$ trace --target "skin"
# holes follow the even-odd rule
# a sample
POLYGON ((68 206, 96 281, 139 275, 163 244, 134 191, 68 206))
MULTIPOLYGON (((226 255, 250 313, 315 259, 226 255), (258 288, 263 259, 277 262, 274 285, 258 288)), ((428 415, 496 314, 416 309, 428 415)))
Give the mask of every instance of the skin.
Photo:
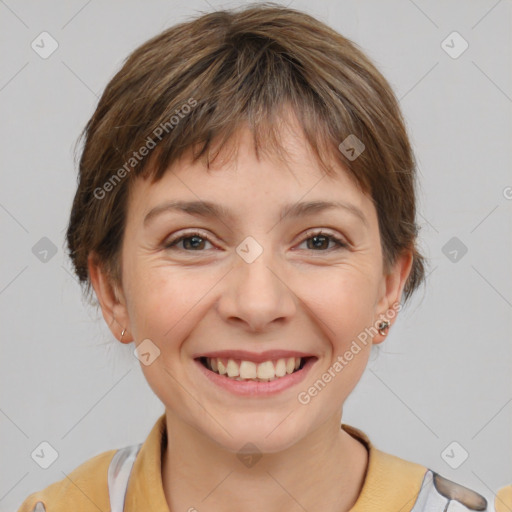
POLYGON ((150 365, 140 365, 149 384, 165 406, 169 442, 162 461, 162 484, 170 510, 187 510, 206 497, 202 507, 212 512, 250 511, 347 511, 355 503, 364 481, 369 456, 364 446, 340 428, 343 404, 359 380, 367 364, 372 344, 381 343, 386 337, 377 333, 360 351, 306 406, 297 400, 297 393, 308 389, 337 360, 364 329, 375 325, 399 300, 412 263, 411 252, 404 253, 386 275, 383 268, 377 214, 373 203, 339 166, 336 178, 327 178, 310 151, 295 119, 282 129, 282 140, 288 155, 287 165, 268 155, 257 160, 249 130, 239 129, 235 156, 218 161, 209 174, 201 162, 192 164, 186 158, 174 163, 160 181, 153 184, 139 178, 132 184, 122 249, 122 283, 112 282, 92 253, 89 260, 90 277, 106 321, 117 340, 126 326, 123 344, 150 339, 161 353, 150 365), (257 352, 273 349, 299 350, 319 357, 304 382, 271 397, 239 397, 212 384, 197 369, 192 355, 221 349, 242 349, 257 352), (153 217, 145 227, 143 218, 155 206, 174 199, 212 201, 233 211, 233 219, 205 218, 169 211, 153 217), (279 221, 279 213, 283 205, 315 200, 336 200, 352 204, 363 212, 367 224, 345 209, 331 209, 296 218, 289 216, 279 221), (263 253, 250 265, 237 254, 236 248, 249 235, 263 248, 263 253), (247 468, 235 455, 249 441, 264 455, 256 464, 247 468), (196 228, 202 232, 201 238, 183 240, 172 248, 164 246, 172 237, 191 236, 196 228), (341 247, 328 238, 312 238, 320 230, 341 239, 347 246, 341 247))

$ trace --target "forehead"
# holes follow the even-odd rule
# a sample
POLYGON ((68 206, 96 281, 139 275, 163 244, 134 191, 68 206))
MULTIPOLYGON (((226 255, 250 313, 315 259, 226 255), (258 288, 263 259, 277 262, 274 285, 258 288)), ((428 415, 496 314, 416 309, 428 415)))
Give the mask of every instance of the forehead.
POLYGON ((153 182, 147 179, 135 178, 131 188, 130 209, 146 217, 161 208, 165 208, 171 203, 188 203, 187 209, 196 213, 227 218, 254 210, 279 210, 279 217, 291 213, 319 211, 322 207, 319 202, 344 203, 356 213, 368 211, 373 205, 371 200, 345 168, 326 154, 323 159, 335 172, 329 176, 309 145, 296 121, 292 117, 291 121, 280 126, 280 145, 284 151, 280 153, 266 148, 256 153, 252 131, 246 126, 242 127, 231 138, 208 167, 202 160, 193 161, 190 152, 171 164, 160 180, 153 182))

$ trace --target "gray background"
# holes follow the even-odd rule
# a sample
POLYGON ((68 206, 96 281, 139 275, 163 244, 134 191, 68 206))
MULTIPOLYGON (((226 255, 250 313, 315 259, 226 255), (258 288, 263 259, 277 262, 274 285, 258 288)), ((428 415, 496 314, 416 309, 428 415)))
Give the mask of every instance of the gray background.
MULTIPOLYGON (((363 429, 378 448, 424 465, 487 496, 512 480, 512 355, 511 186, 511 1, 369 1, 287 0, 286 4, 313 14, 359 44, 376 63, 399 96, 419 164, 421 183, 420 200, 421 247, 430 260, 428 283, 405 310, 345 406, 343 421, 363 429), (440 44, 455 30, 470 44, 458 58, 450 57, 440 44), (470 456, 456 469, 452 469, 440 454, 455 440, 470 456), (462 243, 468 251, 461 257, 462 243)), ((101 92, 130 52, 153 35, 197 12, 242 4, 201 0, 136 2, 92 1, 47 2, 0 0, 1 75, 0 90, 2 161, 0 199, 1 252, 0 283, 1 368, 0 423, 2 435, 0 510, 14 510, 28 494, 61 479, 84 461, 101 452, 144 440, 164 408, 145 382, 131 344, 124 347, 112 338, 99 313, 84 303, 64 250, 64 232, 77 178, 73 150, 78 134, 93 112, 101 92), (48 59, 42 59, 30 46, 43 30, 49 32, 60 46, 48 59), (40 468, 30 454, 44 440, 57 450, 59 457, 48 469, 40 468), (55 245, 57 253, 45 261, 36 244, 45 236, 55 245)), ((461 458, 461 447, 450 452, 452 464, 461 458)), ((457 51, 461 41, 448 42, 457 51)))

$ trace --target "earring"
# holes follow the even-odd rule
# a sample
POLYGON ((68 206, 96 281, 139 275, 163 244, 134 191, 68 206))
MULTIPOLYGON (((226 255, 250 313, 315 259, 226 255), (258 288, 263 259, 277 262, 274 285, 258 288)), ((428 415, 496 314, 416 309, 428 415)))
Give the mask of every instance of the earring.
POLYGON ((388 320, 383 320, 379 323, 378 328, 378 332, 383 336, 387 335, 387 330, 388 330, 390 326, 390 322, 386 321, 388 320))
POLYGON ((120 341, 122 342, 122 339, 126 331, 126 328, 125 328, 122 330, 121 337, 120 341))

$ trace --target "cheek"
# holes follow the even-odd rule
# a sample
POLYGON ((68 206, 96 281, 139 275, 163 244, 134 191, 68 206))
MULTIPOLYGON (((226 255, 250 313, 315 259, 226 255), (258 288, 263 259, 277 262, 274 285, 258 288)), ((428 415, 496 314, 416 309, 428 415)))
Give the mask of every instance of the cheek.
POLYGON ((137 346, 144 340, 149 339, 160 351, 158 357, 149 365, 142 364, 141 368, 149 385, 158 397, 166 404, 176 409, 185 407, 186 399, 177 391, 175 379, 179 380, 183 377, 180 367, 180 347, 200 320, 196 318, 199 308, 195 307, 199 300, 197 296, 203 287, 174 269, 149 265, 134 268, 130 275, 131 281, 130 294, 130 321, 137 346))
POLYGON ((310 275, 311 279, 298 278, 296 290, 302 290, 300 295, 321 321, 320 325, 326 326, 326 335, 338 345, 346 343, 347 339, 358 334, 372 323, 377 294, 376 280, 373 269, 368 269, 345 266, 344 268, 335 268, 328 272, 318 272, 316 276, 310 275))
POLYGON ((215 279, 207 273, 196 273, 163 264, 154 264, 149 262, 144 265, 133 266, 129 276, 130 280, 130 319, 136 339, 150 338, 160 345, 168 346, 172 344, 172 340, 183 339, 187 336, 188 332, 199 320, 195 318, 201 309, 201 302, 213 286, 215 279))
POLYGON ((318 287, 310 288, 315 291, 309 293, 311 308, 318 319, 315 323, 322 329, 321 335, 324 339, 325 361, 321 370, 321 379, 329 381, 322 399, 318 401, 318 407, 322 404, 342 404, 354 388, 364 372, 369 359, 372 345, 372 333, 370 329, 374 322, 374 307, 376 294, 375 277, 370 274, 371 270, 364 272, 359 269, 344 268, 343 271, 333 272, 327 277, 318 280, 318 287))

